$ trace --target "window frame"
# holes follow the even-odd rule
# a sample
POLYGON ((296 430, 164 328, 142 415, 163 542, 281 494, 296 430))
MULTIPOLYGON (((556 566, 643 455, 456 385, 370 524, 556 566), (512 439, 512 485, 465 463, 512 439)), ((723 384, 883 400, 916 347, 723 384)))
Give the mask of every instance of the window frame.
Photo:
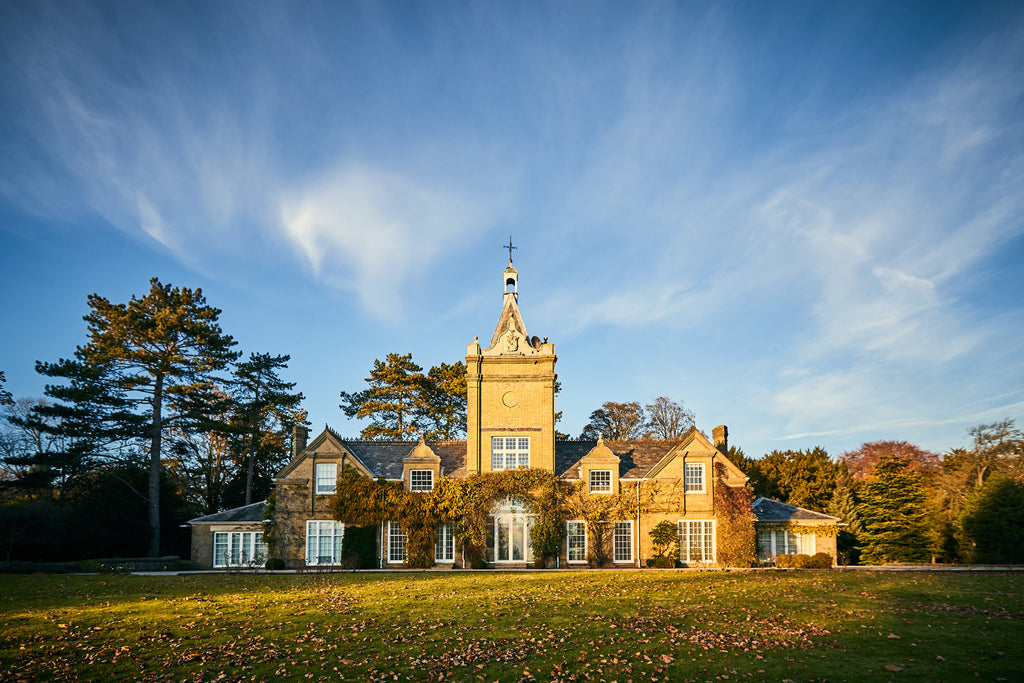
POLYGON ((592 494, 609 494, 613 493, 613 483, 612 470, 608 469, 591 469, 588 473, 588 492, 592 494), (605 488, 599 488, 595 487, 595 475, 603 475, 602 479, 606 477, 606 482, 599 482, 607 486, 605 488))
POLYGON ((634 547, 633 520, 619 520, 614 523, 612 538, 612 551, 613 563, 621 564, 634 562, 634 547), (628 528, 628 533, 625 545, 619 543, 623 540, 619 531, 624 528, 628 528), (628 548, 628 557, 620 557, 619 551, 623 546, 628 548))
POLYGON ((716 563, 717 543, 717 526, 714 519, 683 519, 677 521, 677 534, 679 538, 679 560, 686 565, 697 564, 707 565, 716 563), (690 559, 690 547, 691 529, 693 524, 699 524, 700 538, 701 559, 690 559), (685 536, 683 532, 683 525, 687 525, 685 536))
POLYGON ((757 529, 757 535, 758 555, 760 559, 773 562, 778 555, 799 553, 813 555, 816 550, 816 535, 812 533, 805 533, 790 527, 770 527, 757 529), (769 542, 767 547, 763 546, 762 535, 768 535, 769 542), (781 538, 781 543, 777 540, 781 538))
POLYGON ((331 495, 336 492, 337 480, 337 462, 325 462, 323 463, 315 463, 314 470, 313 486, 315 495, 331 495), (322 490, 320 482, 330 480, 330 490, 326 490, 326 484, 322 490), (321 468, 326 469, 330 467, 331 475, 327 476, 321 474, 321 468))
POLYGON ((454 563, 455 559, 455 548, 453 526, 451 522, 443 522, 437 526, 435 534, 435 540, 434 559, 435 563, 454 563))
POLYGON ((584 564, 588 562, 588 536, 585 520, 566 520, 566 559, 568 564, 584 564), (575 535, 577 538, 582 537, 582 547, 573 548, 572 540, 575 535), (583 550, 577 559, 573 559, 573 549, 583 550), (578 525, 582 533, 573 534, 572 530, 574 525, 578 525))
POLYGON ((418 468, 409 470, 409 491, 414 492, 431 492, 434 488, 434 471, 431 469, 424 469, 418 468), (418 485, 414 483, 414 475, 418 474, 420 475, 427 474, 429 481, 429 485, 423 488, 423 481, 418 485))
POLYGON ((704 463, 684 463, 684 492, 687 494, 702 494, 706 493, 706 469, 704 463))
POLYGON ((217 568, 240 567, 257 567, 262 565, 268 557, 268 546, 264 540, 262 531, 213 531, 213 546, 212 567, 217 568), (219 545, 223 548, 223 553, 218 552, 219 545), (224 560, 218 564, 218 556, 224 560), (220 539, 224 543, 217 543, 220 539))
POLYGON ((311 519, 306 521, 305 562, 307 566, 336 566, 341 563, 344 532, 345 524, 335 520, 311 519), (331 556, 321 554, 322 544, 327 539, 331 539, 331 556), (316 543, 315 549, 310 546, 311 539, 315 539, 316 543), (330 557, 330 561, 320 561, 326 557, 330 557), (330 533, 324 533, 324 530, 330 530, 330 533), (315 533, 311 533, 311 529, 315 529, 315 533), (315 550, 316 554, 311 553, 315 550))
POLYGON ((388 522, 387 545, 387 564, 403 564, 407 558, 407 534, 402 529, 399 523, 390 521, 388 522), (396 555, 396 549, 400 549, 401 555, 399 559, 393 559, 396 555))
POLYGON ((521 469, 530 469, 532 450, 531 436, 513 436, 491 436, 491 471, 499 471, 521 469), (510 459, 514 459, 515 465, 509 465, 510 459), (500 452, 500 463, 497 458, 500 452), (513 448, 506 448, 511 444, 513 448), (495 447, 500 443, 500 448, 495 447), (500 467, 495 466, 499 463, 500 467))

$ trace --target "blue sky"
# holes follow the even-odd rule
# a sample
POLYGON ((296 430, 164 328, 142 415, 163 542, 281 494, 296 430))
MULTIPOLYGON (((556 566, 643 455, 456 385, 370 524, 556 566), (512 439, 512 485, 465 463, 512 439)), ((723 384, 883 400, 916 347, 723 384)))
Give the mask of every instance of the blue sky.
POLYGON ((899 438, 939 452, 965 443, 969 426, 1006 417, 1024 420, 1024 12, 1021 3, 858 2, 854 3, 344 2, 48 3, 35 0, 0 4, 0 365, 17 397, 43 394, 33 362, 68 357, 85 338, 86 296, 94 291, 116 302, 147 291, 149 278, 202 289, 243 351, 291 353, 290 377, 306 395, 312 424, 358 433, 337 407, 339 391, 360 389, 374 357, 409 351, 423 367, 461 359, 475 334, 487 340, 498 322, 508 234, 515 241, 521 306, 528 330, 557 344, 562 430, 576 434, 604 400, 647 402, 662 394, 687 403, 704 432, 723 422, 748 454, 821 445, 836 455, 868 441, 899 438))

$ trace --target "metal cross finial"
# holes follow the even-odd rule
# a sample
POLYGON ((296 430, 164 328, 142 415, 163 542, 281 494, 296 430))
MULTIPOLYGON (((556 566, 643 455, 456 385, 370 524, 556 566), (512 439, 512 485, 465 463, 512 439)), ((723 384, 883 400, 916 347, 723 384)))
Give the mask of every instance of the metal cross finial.
POLYGON ((512 262, 512 250, 519 248, 513 245, 511 235, 510 236, 508 245, 503 245, 503 248, 509 249, 509 259, 510 265, 512 262))

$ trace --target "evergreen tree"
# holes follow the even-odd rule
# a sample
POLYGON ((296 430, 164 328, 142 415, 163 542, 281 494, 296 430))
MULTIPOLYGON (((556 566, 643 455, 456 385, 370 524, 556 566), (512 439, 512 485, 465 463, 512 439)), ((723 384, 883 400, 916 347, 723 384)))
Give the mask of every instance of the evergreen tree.
POLYGON ((62 417, 60 429, 94 449, 121 439, 145 439, 148 443, 149 468, 147 502, 149 529, 149 555, 160 554, 160 487, 163 437, 170 427, 188 431, 210 427, 207 416, 218 399, 213 388, 219 373, 238 357, 231 337, 223 333, 218 323, 220 310, 207 305, 201 290, 166 286, 153 277, 149 293, 141 298, 133 296, 127 304, 115 304, 96 294, 88 296, 89 314, 84 318, 88 325, 89 343, 76 349, 74 361, 62 360, 55 364, 37 363, 39 373, 66 381, 65 385, 47 387, 46 394, 60 402, 53 412, 62 417))
POLYGON ((757 461, 754 489, 755 494, 779 500, 786 503, 819 511, 826 509, 836 487, 838 467, 822 447, 805 450, 774 451, 757 461))
POLYGON ((963 506, 959 522, 964 553, 971 561, 988 564, 1024 564, 1024 484, 1015 481, 1001 472, 995 472, 983 484, 974 490, 963 506))
POLYGON ((393 439, 402 439, 423 429, 416 419, 423 414, 425 409, 424 392, 426 381, 420 366, 413 362, 411 354, 400 355, 396 353, 389 353, 384 361, 374 359, 374 366, 366 380, 369 386, 365 391, 351 393, 342 391, 340 407, 349 418, 369 418, 373 423, 361 431, 362 438, 393 439))
POLYGON ((246 460, 245 505, 252 503, 253 482, 256 469, 257 457, 261 451, 281 451, 280 439, 273 439, 274 432, 290 432, 294 425, 305 422, 306 414, 297 407, 303 399, 302 393, 290 393, 296 384, 283 381, 278 374, 280 370, 287 368, 288 355, 275 356, 251 353, 248 361, 236 364, 232 383, 231 402, 234 418, 232 427, 243 439, 246 460))
POLYGON ((433 439, 455 439, 465 435, 467 426, 467 402, 466 369, 463 361, 452 364, 443 363, 430 369, 425 380, 422 421, 426 429, 425 437, 433 439))
POLYGON ((861 535, 862 559, 871 564, 910 562, 922 562, 927 560, 929 543, 926 533, 926 495, 920 473, 909 468, 910 464, 907 459, 885 455, 875 466, 870 477, 862 482, 858 491, 860 502, 856 509, 863 530, 861 535))
POLYGON ((837 560, 841 564, 856 564, 859 559, 858 536, 863 531, 857 511, 857 502, 853 492, 847 482, 848 476, 844 479, 840 477, 841 482, 836 489, 828 506, 827 513, 840 519, 846 526, 840 529, 837 535, 837 560))
POLYGON ((5 389, 4 384, 5 386, 6 378, 4 372, 0 370, 0 405, 6 405, 13 404, 13 398, 11 393, 5 389))

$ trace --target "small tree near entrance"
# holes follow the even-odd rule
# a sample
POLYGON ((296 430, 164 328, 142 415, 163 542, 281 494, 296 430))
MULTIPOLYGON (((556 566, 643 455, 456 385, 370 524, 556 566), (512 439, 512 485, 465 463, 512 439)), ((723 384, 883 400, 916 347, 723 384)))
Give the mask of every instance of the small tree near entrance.
POLYGON ((676 526, 669 521, 663 520, 653 527, 649 533, 652 543, 652 550, 654 555, 651 565, 660 568, 671 568, 675 566, 676 559, 679 555, 679 532, 676 526))

